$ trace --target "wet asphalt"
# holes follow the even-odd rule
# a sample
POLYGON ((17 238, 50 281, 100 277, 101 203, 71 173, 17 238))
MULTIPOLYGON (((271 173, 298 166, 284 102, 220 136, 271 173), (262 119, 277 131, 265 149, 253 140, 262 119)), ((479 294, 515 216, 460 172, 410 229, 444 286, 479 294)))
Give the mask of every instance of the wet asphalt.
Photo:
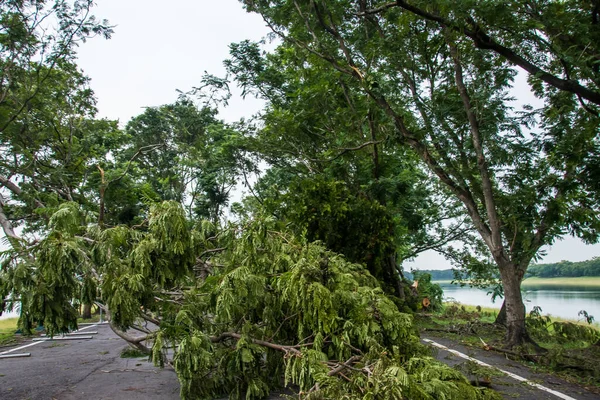
MULTIPOLYGON (((21 358, 0 359, 0 400, 45 400, 96 399, 101 400, 117 399, 130 400, 179 399, 179 383, 174 370, 156 368, 146 359, 121 358, 121 352, 129 346, 124 341, 114 334, 107 324, 103 324, 84 329, 81 333, 98 331, 91 339, 45 341, 10 353, 31 353, 31 357, 21 358)), ((18 346, 34 343, 28 340, 18 346)), ((2 348, 0 353, 10 349, 2 348)))
MULTIPOLYGON (((179 382, 173 369, 155 367, 145 358, 121 358, 121 352, 129 346, 122 339, 115 335, 107 324, 82 327, 81 333, 99 332, 88 339, 45 341, 34 344, 30 339, 14 347, 29 346, 7 354, 31 353, 31 357, 0 359, 0 400, 73 400, 77 399, 96 400, 163 400, 179 399, 179 382)), ((427 338, 506 371, 516 374, 576 400, 600 400, 600 395, 551 375, 536 372, 497 353, 466 347, 439 336, 427 334, 427 338)), ((491 387, 508 399, 533 400, 555 400, 561 397, 540 390, 525 383, 521 383, 507 376, 492 377, 491 387)), ((464 363, 464 359, 446 350, 435 349, 434 353, 437 359, 452 366, 464 363)), ((12 349, 0 348, 0 354, 12 349)), ((269 398, 273 400, 283 398, 275 395, 269 398)))
MULTIPOLYGON (((429 339, 439 344, 502 370, 519 376, 529 381, 543 386, 558 393, 559 395, 550 393, 505 375, 491 377, 490 387, 498 392, 506 399, 533 400, 563 400, 571 398, 578 400, 600 400, 600 394, 592 392, 581 386, 566 381, 553 375, 536 371, 508 358, 503 354, 482 349, 467 347, 447 338, 429 332, 421 335, 422 339, 429 339)), ((467 360, 449 351, 437 348, 432 346, 433 355, 440 361, 452 366, 464 364, 467 360)), ((475 378, 467 374, 468 378, 475 378)))

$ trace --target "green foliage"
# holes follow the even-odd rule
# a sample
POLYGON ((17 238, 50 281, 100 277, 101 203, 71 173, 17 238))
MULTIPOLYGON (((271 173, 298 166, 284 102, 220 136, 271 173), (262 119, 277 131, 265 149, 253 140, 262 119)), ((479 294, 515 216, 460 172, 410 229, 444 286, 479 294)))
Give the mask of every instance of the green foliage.
POLYGON ((139 316, 139 305, 153 310, 156 302, 153 293, 157 288, 170 287, 190 277, 194 260, 195 242, 188 226, 183 208, 176 202, 162 202, 151 207, 147 231, 140 231, 121 226, 99 231, 91 230, 100 244, 94 248, 94 260, 100 265, 105 276, 101 283, 101 289, 112 315, 113 322, 124 329, 130 327, 139 316))
POLYGON ((215 270, 203 280, 198 280, 186 294, 185 300, 176 315, 166 316, 161 328, 161 340, 154 345, 155 361, 160 363, 160 346, 166 343, 178 343, 174 364, 182 384, 182 398, 207 398, 227 394, 234 398, 262 398, 272 388, 288 382, 297 385, 304 394, 302 398, 388 398, 392 392, 395 398, 485 398, 489 393, 471 387, 462 375, 426 356, 427 350, 420 344, 410 316, 399 312, 396 306, 384 293, 374 277, 359 265, 350 263, 341 256, 328 251, 321 243, 300 241, 290 234, 274 230, 273 222, 259 220, 246 222, 244 226, 233 226, 223 233, 219 246, 226 249, 210 260, 215 270))
POLYGON ((135 117, 128 123, 125 132, 128 145, 120 148, 115 152, 118 162, 111 174, 117 185, 109 185, 107 196, 113 199, 116 207, 120 207, 120 212, 135 215, 140 208, 140 196, 127 199, 126 203, 118 197, 125 191, 119 186, 122 175, 127 174, 127 190, 137 187, 154 201, 171 200, 185 204, 188 217, 207 218, 215 222, 221 218, 229 201, 229 194, 242 170, 252 168, 251 164, 244 155, 243 140, 239 131, 216 119, 217 109, 207 106, 199 108, 189 96, 182 94, 176 103, 146 109, 142 114, 135 117))
POLYGON ((473 361, 469 360, 454 367, 468 376, 472 376, 475 378, 475 382, 477 386, 484 385, 490 385, 492 377, 501 377, 506 375, 497 369, 491 367, 483 366, 473 361))
POLYGON ((419 309, 426 308, 435 311, 440 311, 443 306, 443 291, 440 285, 431 282, 431 276, 429 273, 425 273, 418 271, 413 271, 413 280, 418 283, 417 290, 418 294, 417 301, 417 308, 419 309), (430 305, 427 307, 423 304, 423 299, 428 299, 430 305))
POLYGON ((5 260, 0 273, 0 279, 8 293, 20 299, 22 311, 19 326, 28 333, 41 322, 49 334, 75 329, 78 313, 72 301, 81 297, 85 278, 90 272, 91 264, 85 249, 84 241, 77 234, 82 232, 83 217, 77 204, 73 203, 63 203, 48 221, 52 231, 32 249, 29 257, 19 258, 19 252, 11 249, 5 253, 5 260))
MULTIPOLYGON (((568 232, 591 244, 600 240, 600 204, 597 184, 589 178, 598 176, 597 162, 600 151, 598 136, 600 95, 596 43, 589 42, 588 37, 598 37, 597 11, 584 2, 543 1, 536 3, 477 2, 419 1, 382 4, 353 0, 313 1, 244 1, 247 11, 259 13, 283 42, 272 54, 261 57, 253 47, 239 46, 249 63, 241 63, 241 83, 257 82, 279 91, 258 91, 270 101, 265 134, 300 131, 289 144, 304 161, 312 148, 319 150, 357 138, 382 137, 381 133, 388 132, 383 151, 395 158, 408 148, 435 180, 436 204, 448 202, 447 211, 460 222, 451 231, 452 240, 462 240, 462 249, 445 249, 444 254, 455 260, 480 283, 502 274, 502 286, 513 318, 509 318, 510 345, 524 340, 525 327, 518 287, 531 261, 539 259, 542 248, 568 232), (511 95, 516 88, 517 65, 529 72, 530 90, 544 102, 539 109, 515 102, 511 95), (375 135, 348 127, 358 114, 374 128, 375 135), (296 109, 309 114, 309 124, 298 124, 304 119, 295 117, 296 109), (278 72, 270 64, 275 60, 285 60, 278 72), (294 110, 282 107, 286 102, 300 103, 294 110), (574 24, 564 33, 557 22, 574 24), (338 106, 330 115, 327 102, 338 106), (588 61, 576 60, 575 52, 588 61)), ((436 247, 449 242, 442 240, 427 244, 436 247)), ((373 158, 379 156, 374 145, 373 158)))
POLYGON ((329 249, 342 254, 351 262, 364 264, 370 272, 381 281, 392 285, 394 281, 389 269, 389 257, 394 254, 396 241, 394 220, 388 211, 378 201, 352 194, 347 185, 340 181, 325 180, 321 175, 315 177, 291 181, 286 193, 279 197, 277 207, 272 210, 282 219, 289 222, 297 234, 306 237, 308 241, 321 241, 329 249))
MULTIPOLYGON (((94 36, 110 37, 113 31, 106 20, 100 21, 90 13, 94 2, 87 0, 68 1, 62 0, 49 1, 39 0, 7 0, 0 4, 0 131, 4 134, 17 130, 22 125, 23 119, 27 120, 32 110, 35 112, 44 97, 47 101, 46 89, 55 85, 55 71, 63 69, 72 63, 75 57, 74 49, 81 43, 94 36)), ((50 100, 48 106, 52 107, 53 102, 61 103, 65 100, 58 96, 50 100)))
POLYGON ((588 326, 566 321, 554 321, 548 316, 541 316, 541 308, 536 306, 530 313, 527 319, 527 325, 530 329, 532 335, 545 342, 550 341, 556 342, 562 344, 580 342, 584 342, 590 345, 594 344, 600 340, 600 331, 592 326, 588 326))
POLYGON ((600 257, 594 257, 593 259, 579 262, 562 261, 558 263, 538 264, 530 266, 528 270, 528 276, 534 276, 543 278, 558 277, 569 277, 592 276, 600 276, 600 257))

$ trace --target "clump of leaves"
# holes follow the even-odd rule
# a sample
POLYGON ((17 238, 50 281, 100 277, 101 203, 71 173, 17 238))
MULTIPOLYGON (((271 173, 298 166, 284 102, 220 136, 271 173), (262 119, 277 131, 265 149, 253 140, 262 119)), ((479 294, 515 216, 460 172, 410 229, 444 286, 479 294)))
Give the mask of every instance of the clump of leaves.
MULTIPOLYGON (((121 352, 120 357, 123 358, 138 358, 147 357, 147 354, 144 353, 137 349, 131 348, 126 348, 121 352)), ((103 353, 106 354, 107 352, 103 353)))
POLYGON ((457 365, 454 368, 470 377, 473 377, 473 384, 477 386, 487 386, 491 385, 493 378, 505 376, 505 374, 499 370, 495 368, 491 368, 487 366, 481 365, 473 361, 469 360, 465 362, 457 365))
POLYGON ((228 394, 232 398, 263 398, 272 388, 291 383, 300 388, 300 398, 373 399, 405 398, 416 399, 473 399, 496 398, 493 392, 471 386, 462 374, 430 357, 426 348, 420 344, 410 315, 402 313, 380 287, 377 281, 363 266, 346 261, 343 257, 327 250, 322 244, 304 242, 287 233, 273 230, 270 221, 263 220, 232 228, 220 235, 219 255, 210 259, 211 273, 204 279, 198 279, 186 294, 181 308, 172 319, 163 321, 161 332, 157 334, 153 350, 156 362, 161 362, 164 349, 170 343, 177 343, 174 365, 181 382, 182 398, 211 398, 228 394))
POLYGON ((600 338, 600 331, 592 326, 588 326, 566 321, 552 321, 551 317, 541 315, 542 309, 536 305, 530 313, 527 319, 527 325, 533 335, 545 341, 554 341, 559 343, 576 342, 583 342, 588 345, 596 343, 600 338))

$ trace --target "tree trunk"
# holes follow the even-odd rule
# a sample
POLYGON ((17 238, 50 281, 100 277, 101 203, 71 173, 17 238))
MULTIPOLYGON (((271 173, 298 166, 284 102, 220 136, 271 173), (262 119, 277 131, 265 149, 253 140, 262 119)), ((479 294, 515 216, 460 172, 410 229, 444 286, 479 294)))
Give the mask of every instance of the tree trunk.
POLYGON ((507 324, 506 311, 506 304, 504 300, 501 307, 501 308, 494 322, 495 324, 500 325, 506 326, 507 324))
POLYGON ((507 330, 506 347, 510 348, 521 345, 527 342, 533 343, 527 332, 525 322, 525 309, 520 289, 521 275, 515 266, 511 264, 500 267, 500 270, 505 298, 504 303, 506 310, 506 322, 507 330))
POLYGON ((82 318, 85 319, 90 319, 92 318, 91 309, 92 309, 92 305, 90 304, 84 304, 83 307, 82 318))
POLYGON ((388 268, 388 273, 391 279, 391 283, 394 288, 395 295, 404 302, 405 298, 402 279, 399 274, 396 259, 396 254, 392 255, 388 256, 387 264, 388 268))

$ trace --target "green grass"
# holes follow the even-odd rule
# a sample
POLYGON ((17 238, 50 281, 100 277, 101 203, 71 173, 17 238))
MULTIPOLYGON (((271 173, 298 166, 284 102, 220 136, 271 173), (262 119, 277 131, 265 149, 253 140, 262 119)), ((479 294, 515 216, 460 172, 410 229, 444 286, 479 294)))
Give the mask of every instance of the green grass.
POLYGON ((14 335, 17 328, 17 324, 18 318, 11 318, 9 319, 0 320, 0 346, 11 344, 15 342, 14 335))
POLYGON ((600 288, 600 277, 569 277, 547 278, 532 277, 524 280, 521 287, 534 286, 561 287, 579 286, 592 287, 596 287, 600 288))
POLYGON ((8 318, 10 319, 6 319, 0 320, 0 332, 3 332, 12 330, 13 334, 17 327, 18 318, 8 318))
POLYGON ((85 323, 94 323, 99 322, 100 318, 99 315, 92 315, 92 318, 88 319, 78 318, 77 321, 78 324, 85 323))
MULTIPOLYGON (((600 364, 596 361, 600 359, 600 346, 592 345, 600 339, 600 330, 597 324, 590 325, 580 321, 573 321, 557 318, 538 317, 528 319, 528 330, 534 340, 548 351, 538 354, 538 350, 527 345, 515 351, 519 354, 535 354, 535 363, 526 357, 521 360, 524 364, 546 372, 556 373, 572 381, 600 389, 600 364)), ((475 348, 481 348, 484 343, 500 349, 505 345, 506 329, 493 323, 499 309, 464 305, 454 302, 446 302, 441 312, 415 315, 415 324, 422 331, 454 340, 475 348)))
MULTIPOLYGON (((497 315, 501 307, 483 307, 471 305, 465 305, 455 302, 445 302, 443 306, 447 307, 451 305, 455 305, 459 307, 467 313, 479 313, 479 320, 483 322, 494 322, 497 315)), ((554 316, 550 314, 543 314, 551 317, 552 321, 563 322, 567 322, 574 323, 580 325, 587 326, 591 326, 595 328, 600 330, 600 321, 596 321, 591 324, 589 324, 582 319, 568 319, 554 316)), ((472 317, 468 318, 472 320, 472 317)))

